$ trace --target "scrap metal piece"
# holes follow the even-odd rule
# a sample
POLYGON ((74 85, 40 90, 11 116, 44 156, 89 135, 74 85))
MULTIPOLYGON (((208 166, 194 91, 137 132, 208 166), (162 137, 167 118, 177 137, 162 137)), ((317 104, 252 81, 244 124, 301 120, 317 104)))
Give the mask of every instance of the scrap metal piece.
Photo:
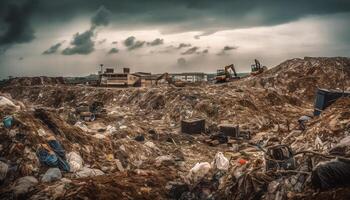
POLYGON ((268 148, 265 157, 266 171, 273 170, 277 170, 281 169, 288 170, 292 170, 296 168, 296 163, 294 158, 294 154, 289 146, 285 145, 277 145, 268 148))

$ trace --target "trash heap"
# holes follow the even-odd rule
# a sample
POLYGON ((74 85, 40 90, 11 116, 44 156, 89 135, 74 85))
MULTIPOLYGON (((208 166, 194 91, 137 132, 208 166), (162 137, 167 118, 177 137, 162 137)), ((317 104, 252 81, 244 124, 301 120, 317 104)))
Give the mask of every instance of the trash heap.
POLYGON ((244 78, 237 81, 218 85, 206 84, 178 87, 164 85, 151 88, 109 88, 65 85, 42 81, 33 85, 37 80, 26 78, 25 85, 15 79, 0 89, 0 116, 2 120, 0 127, 0 199, 187 199, 349 199, 350 161, 350 98, 340 98, 317 117, 312 117, 314 96, 317 87, 338 88, 350 88, 349 58, 305 58, 289 60, 257 76, 244 78), (341 76, 341 70, 347 79, 340 84, 335 78, 341 76))
POLYGON ((64 78, 62 77, 49 77, 41 76, 39 77, 22 77, 12 78, 9 80, 8 80, 7 84, 18 87, 23 86, 29 86, 46 85, 55 85, 60 84, 58 85, 65 84, 64 78))

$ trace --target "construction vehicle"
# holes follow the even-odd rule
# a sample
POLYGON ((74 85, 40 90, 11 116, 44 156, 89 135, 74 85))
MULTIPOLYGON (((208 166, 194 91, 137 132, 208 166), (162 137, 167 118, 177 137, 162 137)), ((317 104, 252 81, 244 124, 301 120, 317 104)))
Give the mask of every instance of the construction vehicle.
POLYGON ((251 75, 255 76, 256 75, 260 74, 266 70, 267 70, 267 67, 265 66, 261 66, 260 62, 256 59, 254 59, 255 64, 252 64, 251 67, 251 75))
POLYGON ((187 84, 186 83, 180 80, 174 80, 170 77, 168 73, 165 73, 163 74, 156 79, 156 85, 158 85, 160 80, 166 80, 164 81, 169 82, 167 83, 176 87, 183 87, 187 84))
POLYGON ((215 78, 216 82, 217 83, 221 83, 228 82, 234 80, 240 79, 240 78, 237 74, 235 69, 234 64, 230 64, 232 65, 225 66, 223 71, 223 69, 221 69, 217 70, 217 74, 215 78), (233 74, 230 73, 230 69, 231 70, 233 74))

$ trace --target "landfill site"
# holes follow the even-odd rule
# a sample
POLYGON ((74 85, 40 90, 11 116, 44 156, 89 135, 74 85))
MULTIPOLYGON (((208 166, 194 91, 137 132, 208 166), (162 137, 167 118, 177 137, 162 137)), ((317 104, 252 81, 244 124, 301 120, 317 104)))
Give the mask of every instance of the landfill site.
POLYGON ((253 199, 275 200, 296 199, 350 199, 350 120, 350 57, 307 57, 291 59, 239 78, 233 77, 216 78, 217 83, 207 82, 192 84, 175 84, 170 81, 148 87, 113 87, 78 84, 67 84, 62 78, 44 77, 32 77, 12 78, 0 86, 0 113, 2 121, 0 128, 0 199, 182 199, 212 199, 248 200, 253 199))

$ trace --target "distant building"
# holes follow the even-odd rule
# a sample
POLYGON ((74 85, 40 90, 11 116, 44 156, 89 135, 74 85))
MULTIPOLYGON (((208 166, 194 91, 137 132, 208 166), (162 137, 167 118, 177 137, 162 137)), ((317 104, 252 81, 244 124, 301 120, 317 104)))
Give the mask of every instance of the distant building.
POLYGON ((193 72, 191 73, 183 73, 171 74, 172 79, 176 81, 177 80, 183 81, 186 82, 203 82, 208 81, 208 75, 204 73, 198 72, 193 72))
POLYGON ((140 78, 139 82, 134 86, 143 87, 151 87, 157 85, 160 75, 156 75, 149 73, 141 72, 137 72, 132 74, 140 78))
POLYGON ((139 80, 139 78, 138 77, 134 75, 129 73, 130 72, 129 68, 125 68, 123 69, 123 73, 115 73, 113 68, 106 68, 104 72, 99 74, 100 78, 100 85, 103 86, 125 87, 130 86, 135 86, 139 80))

